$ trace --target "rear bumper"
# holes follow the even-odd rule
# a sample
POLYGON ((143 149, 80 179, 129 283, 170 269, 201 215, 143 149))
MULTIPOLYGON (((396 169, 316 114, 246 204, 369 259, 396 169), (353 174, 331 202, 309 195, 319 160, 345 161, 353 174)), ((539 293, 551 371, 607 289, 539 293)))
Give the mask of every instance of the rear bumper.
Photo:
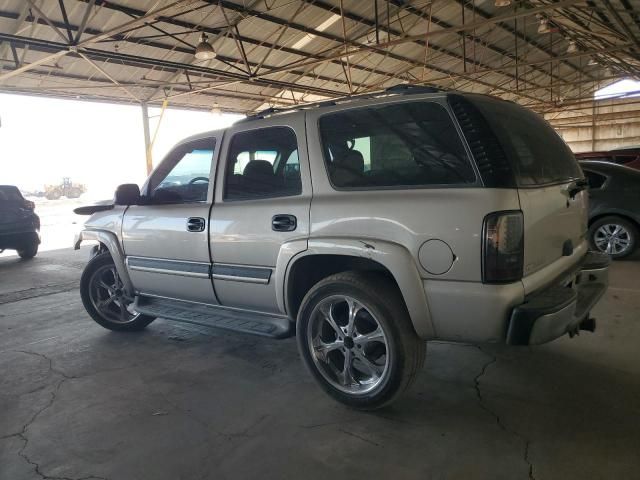
POLYGON ((40 235, 38 231, 29 231, 31 232, 8 233, 0 233, 0 249, 21 249, 35 242, 35 243, 40 244, 40 235))
POLYGON ((608 269, 611 261, 608 255, 596 252, 589 252, 576 270, 566 276, 559 282, 527 298, 523 304, 516 307, 512 311, 508 326, 506 342, 512 345, 529 345, 546 343, 568 333, 572 334, 580 329, 593 329, 594 323, 588 319, 590 311, 606 291, 608 284, 608 269))

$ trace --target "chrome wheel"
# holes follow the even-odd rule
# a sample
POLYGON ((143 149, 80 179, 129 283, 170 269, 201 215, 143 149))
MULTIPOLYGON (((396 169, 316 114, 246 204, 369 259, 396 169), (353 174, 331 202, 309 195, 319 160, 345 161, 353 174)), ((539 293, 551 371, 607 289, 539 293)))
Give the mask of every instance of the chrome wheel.
POLYGON ((364 394, 370 392, 385 381, 390 371, 390 343, 380 323, 366 306, 352 297, 341 295, 335 295, 323 299, 312 311, 306 334, 309 350, 314 363, 324 378, 333 386, 343 392, 350 394, 364 394))
POLYGON ((594 234, 594 242, 596 246, 600 251, 613 255, 620 255, 625 253, 630 247, 632 243, 631 233, 623 226, 618 224, 604 224, 597 229, 594 234))
POLYGON ((140 315, 132 308, 133 300, 125 292, 123 283, 119 276, 115 267, 112 263, 108 265, 104 265, 97 269, 90 278, 89 287, 89 294, 91 303, 97 312, 105 319, 116 323, 125 324, 129 323, 135 320, 140 315))

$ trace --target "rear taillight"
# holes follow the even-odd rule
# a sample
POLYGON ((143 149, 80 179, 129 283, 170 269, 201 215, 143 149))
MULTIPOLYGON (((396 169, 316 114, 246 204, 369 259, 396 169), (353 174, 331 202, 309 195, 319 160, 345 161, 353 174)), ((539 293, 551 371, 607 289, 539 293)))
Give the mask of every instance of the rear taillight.
POLYGON ((24 203, 24 208, 31 210, 34 210, 35 208, 35 203, 31 201, 25 200, 24 203))
POLYGON ((483 228, 483 283, 506 283, 521 280, 523 272, 524 238, 523 215, 521 211, 503 211, 491 213, 485 217, 483 228))

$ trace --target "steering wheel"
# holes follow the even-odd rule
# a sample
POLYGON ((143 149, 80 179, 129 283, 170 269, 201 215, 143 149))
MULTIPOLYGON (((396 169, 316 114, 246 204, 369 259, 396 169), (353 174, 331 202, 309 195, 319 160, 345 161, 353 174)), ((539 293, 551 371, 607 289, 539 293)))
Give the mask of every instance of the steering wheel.
POLYGON ((195 177, 188 182, 189 185, 193 185, 195 183, 199 181, 203 181, 209 183, 209 178, 205 177, 195 177))

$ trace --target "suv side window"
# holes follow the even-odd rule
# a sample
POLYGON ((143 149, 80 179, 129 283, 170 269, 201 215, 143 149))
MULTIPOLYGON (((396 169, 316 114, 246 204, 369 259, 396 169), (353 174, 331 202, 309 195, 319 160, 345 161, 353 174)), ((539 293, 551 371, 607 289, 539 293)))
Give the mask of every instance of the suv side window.
POLYGON ((591 171, 584 170, 585 175, 587 179, 590 189, 597 189, 601 188, 606 180, 606 177, 591 171))
POLYGON ((211 167, 215 146, 215 138, 207 138, 179 145, 170 153, 153 175, 149 182, 148 193, 151 203, 181 203, 206 202, 211 167))
POLYGON ((250 131, 237 133, 232 137, 227 157, 225 177, 224 200, 238 200, 268 198, 297 195, 301 193, 302 189, 298 158, 297 141, 294 131, 287 127, 269 127, 250 131))
POLYGON ((325 160, 331 183, 338 188, 393 188, 446 185, 474 184, 478 180, 451 117, 445 108, 437 103, 421 101, 417 102, 405 102, 388 105, 377 105, 328 114, 320 118, 319 125, 325 160))

